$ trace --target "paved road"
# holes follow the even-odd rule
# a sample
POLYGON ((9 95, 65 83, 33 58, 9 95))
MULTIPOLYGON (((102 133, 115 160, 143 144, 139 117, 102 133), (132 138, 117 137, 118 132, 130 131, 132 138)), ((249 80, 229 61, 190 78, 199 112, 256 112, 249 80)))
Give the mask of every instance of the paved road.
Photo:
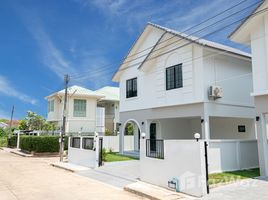
POLYGON ((116 187, 85 177, 53 167, 48 164, 51 159, 27 158, 22 157, 0 150, 0 199, 3 200, 46 200, 54 199, 61 200, 61 199, 68 200, 96 200, 109 199, 113 200, 128 199, 133 200, 141 198, 116 187))

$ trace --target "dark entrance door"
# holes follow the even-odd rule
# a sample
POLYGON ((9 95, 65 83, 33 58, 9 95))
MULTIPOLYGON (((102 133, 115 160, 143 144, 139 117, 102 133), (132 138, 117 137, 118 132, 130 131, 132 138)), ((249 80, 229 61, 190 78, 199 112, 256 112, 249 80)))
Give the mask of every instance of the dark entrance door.
POLYGON ((140 151, 140 129, 138 129, 138 148, 140 151))
POLYGON ((151 123, 150 126, 150 151, 156 151, 156 123, 151 123))

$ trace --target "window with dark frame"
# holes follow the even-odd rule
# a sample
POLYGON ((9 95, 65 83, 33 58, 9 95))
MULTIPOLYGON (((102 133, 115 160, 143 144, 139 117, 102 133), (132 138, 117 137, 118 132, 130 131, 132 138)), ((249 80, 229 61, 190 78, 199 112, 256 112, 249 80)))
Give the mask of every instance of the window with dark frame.
POLYGON ((238 132, 241 133, 245 133, 246 131, 246 126, 244 125, 239 125, 238 128, 238 132))
POLYGON ((73 137, 71 141, 71 147, 76 148, 80 148, 80 138, 78 137, 73 137))
POLYGON ((137 95, 137 78, 133 78, 126 81, 126 98, 136 97, 137 95))
POLYGON ((179 65, 176 65, 166 68, 166 90, 169 90, 178 88, 182 88, 183 86, 182 68, 182 64, 177 64, 179 65))
POLYGON ((94 146, 94 138, 83 138, 82 145, 83 145, 83 149, 86 149, 93 150, 94 146))

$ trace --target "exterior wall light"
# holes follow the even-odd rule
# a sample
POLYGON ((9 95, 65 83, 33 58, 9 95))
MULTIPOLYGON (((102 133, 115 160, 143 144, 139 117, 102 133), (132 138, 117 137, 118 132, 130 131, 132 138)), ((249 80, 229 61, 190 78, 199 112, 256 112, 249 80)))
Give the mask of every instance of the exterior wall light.
POLYGON ((260 117, 258 116, 256 116, 256 121, 259 121, 260 117))
POLYGON ((196 140, 198 142, 200 138, 200 134, 199 133, 195 133, 194 136, 194 137, 196 140))
POLYGON ((95 136, 97 139, 98 135, 98 132, 95 132, 95 136))
POLYGON ((142 132, 141 135, 142 139, 145 139, 146 137, 146 133, 142 132))

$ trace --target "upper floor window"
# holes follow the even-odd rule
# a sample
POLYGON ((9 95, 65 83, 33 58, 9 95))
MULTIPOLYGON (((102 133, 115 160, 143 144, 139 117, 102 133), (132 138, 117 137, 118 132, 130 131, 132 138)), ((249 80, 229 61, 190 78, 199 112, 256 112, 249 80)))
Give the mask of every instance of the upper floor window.
POLYGON ((179 88, 183 87, 183 83, 182 68, 182 64, 177 64, 179 65, 176 65, 166 68, 166 90, 175 89, 175 88, 179 88))
POLYGON ((76 99, 74 99, 74 103, 73 114, 74 117, 86 117, 86 100, 76 99))
POLYGON ((132 78, 134 79, 130 79, 126 81, 126 96, 127 98, 136 97, 137 95, 137 78, 132 78))
POLYGON ((48 103, 48 112, 54 112, 54 100, 49 100, 48 103))

